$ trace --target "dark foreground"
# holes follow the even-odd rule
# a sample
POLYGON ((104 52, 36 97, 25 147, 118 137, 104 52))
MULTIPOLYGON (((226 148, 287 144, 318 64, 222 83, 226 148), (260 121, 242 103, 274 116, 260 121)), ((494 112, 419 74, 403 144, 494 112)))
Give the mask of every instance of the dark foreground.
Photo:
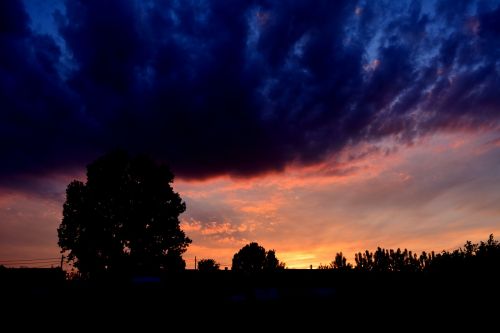
POLYGON ((161 327, 164 331, 175 327, 211 330, 215 328, 236 331, 266 327, 293 327, 300 324, 309 327, 361 327, 398 328, 406 331, 436 325, 443 327, 459 326, 463 324, 474 325, 477 329, 486 326, 495 327, 500 313, 500 275, 496 272, 474 273, 470 272, 440 273, 379 273, 341 272, 329 270, 285 270, 276 272, 250 275, 228 271, 210 272, 189 271, 157 277, 143 277, 95 282, 87 281, 66 281, 60 270, 7 270, 0 274, 0 288, 4 318, 30 318, 25 324, 41 323, 57 323, 57 327, 68 325, 91 329, 140 327, 145 328, 161 327))

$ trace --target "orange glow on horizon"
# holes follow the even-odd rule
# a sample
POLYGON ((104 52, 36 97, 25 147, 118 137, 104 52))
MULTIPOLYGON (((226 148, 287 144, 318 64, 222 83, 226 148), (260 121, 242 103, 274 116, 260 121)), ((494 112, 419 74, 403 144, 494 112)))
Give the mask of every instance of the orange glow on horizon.
MULTIPOLYGON (((216 260, 230 263, 232 256, 244 245, 254 240, 268 249, 275 249, 279 259, 292 268, 307 268, 330 263, 337 252, 341 252, 354 264, 354 253, 366 250, 375 250, 377 246, 388 248, 407 248, 415 252, 448 250, 461 246, 468 239, 475 241, 486 239, 490 233, 499 233, 498 224, 471 226, 467 224, 468 219, 484 218, 490 222, 497 211, 480 216, 473 212, 464 212, 468 217, 461 217, 461 223, 456 222, 457 215, 446 205, 454 205, 452 197, 437 197, 437 201, 418 193, 422 178, 430 176, 429 185, 446 177, 447 173, 426 174, 426 162, 420 165, 413 162, 428 161, 447 165, 448 161, 469 159, 472 152, 480 148, 485 155, 498 147, 496 141, 482 132, 456 135, 451 133, 420 138, 415 144, 397 149, 391 140, 349 147, 322 162, 304 166, 292 163, 281 173, 274 172, 248 178, 224 176, 201 181, 176 181, 175 187, 188 202, 188 212, 190 199, 199 202, 216 201, 215 213, 210 220, 184 220, 183 224, 188 235, 193 238, 195 244, 203 243, 204 257, 214 256, 216 260), (398 203, 384 197, 400 200, 406 196, 415 196, 414 201, 423 201, 421 208, 411 208, 412 201, 398 203), (332 202, 321 202, 324 193, 333 192, 332 202), (220 207, 224 207, 224 213, 218 214, 220 207), (371 201, 383 200, 372 206, 371 201)), ((198 255, 197 251, 202 249, 195 246, 188 250, 187 256, 198 255)))
MULTIPOLYGON (((282 172, 271 172, 251 177, 220 176, 202 180, 189 180, 177 178, 173 185, 187 204, 187 211, 181 215, 181 227, 193 241, 184 256, 188 268, 194 268, 194 259, 212 258, 229 268, 234 254, 246 244, 256 241, 268 250, 275 249, 277 257, 291 268, 307 268, 330 263, 338 252, 342 252, 352 264, 355 253, 380 246, 386 248, 407 248, 413 251, 449 250, 462 246, 466 240, 478 241, 486 239, 491 232, 497 237, 500 233, 498 201, 500 194, 495 186, 500 180, 500 174, 496 174, 500 149, 498 132, 481 130, 477 132, 467 131, 422 137, 410 145, 402 145, 391 139, 376 142, 350 146, 321 162, 307 165, 292 163, 282 172)), ((86 180, 82 172, 77 176, 55 174, 44 180, 33 180, 49 186, 42 188, 55 194, 47 198, 27 192, 0 189, 0 254, 5 258, 53 257, 59 255, 56 229, 60 222, 65 188, 72 179, 86 180)))

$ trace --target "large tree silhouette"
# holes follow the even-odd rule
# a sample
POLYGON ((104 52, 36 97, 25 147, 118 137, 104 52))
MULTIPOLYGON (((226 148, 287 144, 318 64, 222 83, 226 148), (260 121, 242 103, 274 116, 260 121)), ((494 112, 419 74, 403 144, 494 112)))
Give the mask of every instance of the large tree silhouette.
POLYGON ((266 252, 265 248, 254 242, 246 245, 242 248, 233 256, 232 265, 232 270, 247 272, 253 272, 266 270, 267 271, 272 271, 285 268, 285 263, 280 262, 277 258, 274 249, 266 252))
POLYGON ((178 216, 187 208, 178 193, 174 192, 171 185, 175 177, 166 165, 156 163, 146 156, 131 157, 123 151, 114 151, 98 159, 87 167, 87 182, 73 181, 67 187, 62 222, 58 228, 59 244, 63 252, 68 252, 68 258, 83 276, 96 277, 108 273, 116 274, 131 273, 141 274, 158 272, 162 269, 167 270, 185 269, 185 263, 181 256, 191 241, 180 228, 178 216))

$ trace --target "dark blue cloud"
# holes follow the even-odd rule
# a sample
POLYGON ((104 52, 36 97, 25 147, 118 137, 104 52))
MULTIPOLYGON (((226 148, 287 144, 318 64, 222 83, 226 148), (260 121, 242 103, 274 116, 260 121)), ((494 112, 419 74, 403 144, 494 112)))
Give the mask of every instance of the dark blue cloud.
POLYGON ((68 1, 64 6, 49 1, 54 10, 41 10, 28 0, 25 9, 21 2, 2 2, 0 10, 0 48, 5 51, 0 54, 0 151, 3 160, 0 171, 3 178, 19 173, 38 172, 81 165, 108 149, 119 146, 135 151, 144 151, 170 162, 176 173, 188 177, 205 177, 223 173, 244 175, 282 169, 290 162, 314 163, 350 144, 392 136, 406 142, 433 131, 498 124, 500 100, 500 8, 497 3, 442 1, 433 2, 309 1, 240 1, 220 2, 194 1, 68 1))

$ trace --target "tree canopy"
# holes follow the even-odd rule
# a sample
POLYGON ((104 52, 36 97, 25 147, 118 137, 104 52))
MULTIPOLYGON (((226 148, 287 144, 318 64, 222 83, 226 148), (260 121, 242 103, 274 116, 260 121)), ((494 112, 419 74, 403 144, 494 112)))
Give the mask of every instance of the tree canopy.
POLYGON ((201 271, 215 271, 219 270, 220 266, 219 262, 218 264, 214 259, 201 259, 198 263, 198 270, 201 271))
POLYGON ((156 163, 149 157, 142 155, 132 157, 122 151, 113 151, 99 158, 87 167, 87 183, 74 180, 68 186, 66 192, 66 200, 63 207, 63 219, 58 229, 59 243, 63 253, 68 252, 67 257, 83 276, 94 277, 107 273, 152 273, 161 270, 177 270, 185 268, 185 263, 181 256, 186 250, 191 241, 180 228, 179 216, 187 208, 178 193, 174 192, 172 185, 175 176, 166 165, 156 163))
POLYGON ((285 268, 285 263, 279 261, 273 249, 266 252, 265 248, 254 242, 251 243, 246 245, 242 248, 233 256, 232 265, 232 270, 237 271, 250 272, 265 271, 272 271, 285 268))

